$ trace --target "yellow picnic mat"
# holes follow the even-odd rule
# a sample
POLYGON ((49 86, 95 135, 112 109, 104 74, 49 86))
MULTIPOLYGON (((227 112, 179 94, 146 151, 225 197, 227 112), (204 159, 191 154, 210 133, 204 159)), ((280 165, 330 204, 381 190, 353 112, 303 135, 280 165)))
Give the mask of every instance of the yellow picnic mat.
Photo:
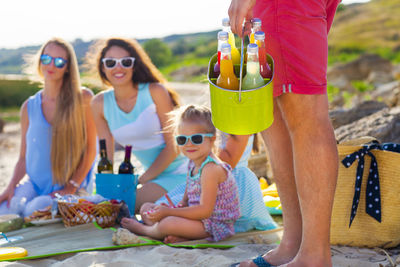
POLYGON ((274 243, 280 239, 281 235, 281 229, 277 229, 268 231, 255 231, 244 233, 240 233, 228 239, 218 242, 209 242, 206 240, 196 240, 173 244, 165 244, 159 241, 145 239, 146 243, 123 245, 114 245, 112 241, 113 229, 102 229, 97 227, 93 224, 87 224, 70 227, 65 227, 60 223, 41 226, 29 227, 15 231, 6 233, 8 241, 4 238, 0 238, 0 247, 22 247, 28 251, 28 255, 24 257, 12 259, 17 260, 34 259, 64 254, 81 252, 85 251, 106 250, 138 246, 161 245, 166 245, 171 247, 196 248, 219 248, 221 249, 234 247, 236 244, 268 242, 274 243))

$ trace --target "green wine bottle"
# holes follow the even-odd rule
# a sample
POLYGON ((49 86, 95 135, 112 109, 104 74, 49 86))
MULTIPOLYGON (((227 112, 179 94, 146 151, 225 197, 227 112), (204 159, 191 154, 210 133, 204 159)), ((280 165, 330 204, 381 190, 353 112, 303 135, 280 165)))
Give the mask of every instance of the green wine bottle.
POLYGON ((113 165, 109 159, 107 157, 106 144, 106 140, 104 139, 102 139, 98 142, 100 142, 100 160, 97 167, 98 173, 108 174, 112 174, 113 172, 113 165))

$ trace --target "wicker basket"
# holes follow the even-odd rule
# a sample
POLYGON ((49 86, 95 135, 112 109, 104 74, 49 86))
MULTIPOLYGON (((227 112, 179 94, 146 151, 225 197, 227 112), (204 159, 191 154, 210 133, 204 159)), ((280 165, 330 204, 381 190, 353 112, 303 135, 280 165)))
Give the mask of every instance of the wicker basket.
POLYGON ((71 203, 58 201, 58 207, 59 211, 63 219, 64 225, 67 227, 83 224, 90 223, 95 221, 102 227, 110 227, 114 225, 117 217, 119 213, 120 208, 122 204, 106 204, 78 203, 71 203))

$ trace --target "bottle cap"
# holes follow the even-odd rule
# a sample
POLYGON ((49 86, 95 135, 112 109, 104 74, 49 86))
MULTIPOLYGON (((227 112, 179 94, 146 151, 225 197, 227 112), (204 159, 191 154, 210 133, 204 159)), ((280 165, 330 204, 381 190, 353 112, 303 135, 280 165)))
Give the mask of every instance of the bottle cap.
POLYGON ((253 43, 249 43, 251 44, 248 44, 247 51, 249 53, 257 53, 258 51, 258 45, 253 43))
POLYGON ((222 26, 227 27, 231 26, 230 25, 230 19, 228 18, 223 18, 222 21, 222 26))
POLYGON ((219 31, 218 34, 218 40, 220 40, 224 41, 229 39, 229 35, 228 32, 224 31, 219 31))
POLYGON ((264 40, 265 38, 265 33, 262 31, 257 31, 256 33, 255 31, 254 38, 256 40, 264 40))
POLYGON ((221 52, 224 53, 229 53, 231 52, 231 48, 230 44, 226 43, 222 44, 221 48, 221 52))
POLYGON ((254 18, 250 21, 252 22, 252 26, 253 28, 256 27, 261 27, 262 21, 261 23, 261 19, 257 18, 254 18))

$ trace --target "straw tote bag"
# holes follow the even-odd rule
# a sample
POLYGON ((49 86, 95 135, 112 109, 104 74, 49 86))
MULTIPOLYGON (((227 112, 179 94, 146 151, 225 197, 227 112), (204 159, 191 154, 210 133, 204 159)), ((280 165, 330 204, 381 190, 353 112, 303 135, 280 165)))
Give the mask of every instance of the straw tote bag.
POLYGON ((338 144, 339 160, 339 171, 332 214, 331 229, 331 244, 364 247, 380 247, 385 248, 394 247, 400 244, 400 144, 385 143, 380 145, 374 138, 367 137, 338 144))

